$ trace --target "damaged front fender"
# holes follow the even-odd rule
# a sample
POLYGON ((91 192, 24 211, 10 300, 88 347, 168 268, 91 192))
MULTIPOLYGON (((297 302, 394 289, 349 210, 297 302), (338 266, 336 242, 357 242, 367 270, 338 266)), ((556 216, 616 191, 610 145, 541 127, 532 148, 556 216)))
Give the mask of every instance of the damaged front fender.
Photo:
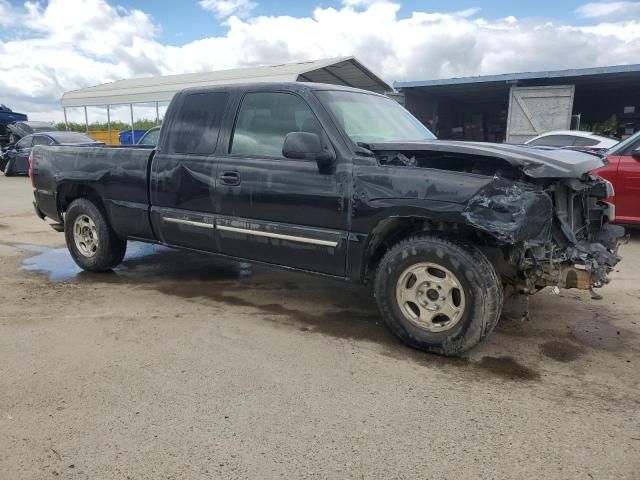
POLYGON ((536 185, 520 183, 494 177, 494 181, 479 191, 467 204, 462 215, 470 225, 492 236, 498 241, 508 244, 514 244, 526 241, 536 243, 548 242, 551 237, 551 229, 553 214, 553 203, 548 194, 536 185))

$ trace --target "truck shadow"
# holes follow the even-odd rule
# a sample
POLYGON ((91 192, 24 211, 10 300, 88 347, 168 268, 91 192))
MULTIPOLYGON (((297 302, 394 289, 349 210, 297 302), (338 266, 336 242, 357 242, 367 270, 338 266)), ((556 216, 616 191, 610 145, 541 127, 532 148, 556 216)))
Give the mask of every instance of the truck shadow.
MULTIPOLYGON (((381 353, 396 360, 409 361, 428 367, 464 368, 480 379, 488 376, 508 381, 536 381, 541 379, 540 373, 512 356, 504 355, 504 349, 497 348, 499 353, 477 357, 477 353, 459 358, 446 358, 410 349, 393 336, 385 326, 379 314, 370 288, 333 279, 227 260, 208 255, 176 250, 160 246, 131 242, 124 262, 113 271, 99 274, 82 271, 72 260, 66 248, 55 249, 34 245, 16 245, 33 255, 24 259, 22 269, 44 275, 52 282, 61 282, 132 285, 136 288, 154 290, 168 295, 199 302, 218 308, 223 305, 245 309, 251 316, 292 328, 304 335, 321 334, 341 339, 377 343, 381 348, 381 353)), ((572 336, 559 340, 557 331, 531 330, 531 325, 507 324, 501 323, 491 340, 495 342, 532 342, 549 361, 568 363, 576 360, 585 354, 589 338, 582 342, 572 336)), ((485 351, 495 353, 496 347, 485 351)))

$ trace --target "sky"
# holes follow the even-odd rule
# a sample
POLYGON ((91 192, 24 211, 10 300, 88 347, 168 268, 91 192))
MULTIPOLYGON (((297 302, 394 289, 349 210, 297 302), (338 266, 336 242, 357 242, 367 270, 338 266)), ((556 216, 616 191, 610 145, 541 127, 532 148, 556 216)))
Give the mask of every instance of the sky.
MULTIPOLYGON (((125 78, 206 71, 353 55, 390 83, 397 80, 413 80, 502 73, 640 63, 640 1, 539 0, 527 2, 447 0, 435 1, 397 0, 152 0, 73 0, 27 1, 0 0, 0 102, 37 120, 61 121, 60 96, 66 91, 125 78)), ((83 114, 75 112, 70 120, 80 120, 83 114)), ((103 114, 92 111, 90 121, 103 114)), ((138 116, 149 111, 138 108, 138 116)))

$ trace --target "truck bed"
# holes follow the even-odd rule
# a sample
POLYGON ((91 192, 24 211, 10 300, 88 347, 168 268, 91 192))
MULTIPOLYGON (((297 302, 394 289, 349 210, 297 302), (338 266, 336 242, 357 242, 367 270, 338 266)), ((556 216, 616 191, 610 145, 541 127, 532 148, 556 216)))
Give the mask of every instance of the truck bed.
POLYGON ((147 147, 99 147, 49 146, 33 148, 33 166, 35 174, 35 196, 38 207, 43 214, 55 221, 61 222, 60 205, 65 203, 65 198, 79 189, 85 189, 87 195, 93 195, 100 199, 112 222, 116 232, 126 232, 129 236, 133 233, 140 238, 153 238, 148 216, 149 198, 148 171, 155 149, 147 147))

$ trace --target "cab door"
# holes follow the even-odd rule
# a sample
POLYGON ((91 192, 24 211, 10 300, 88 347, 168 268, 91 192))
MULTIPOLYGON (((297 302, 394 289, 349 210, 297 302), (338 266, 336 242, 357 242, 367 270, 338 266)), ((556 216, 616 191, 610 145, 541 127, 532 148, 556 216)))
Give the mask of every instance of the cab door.
POLYGON ((229 92, 221 90, 201 92, 197 91, 184 93, 174 100, 166 117, 172 120, 162 129, 168 133, 163 136, 152 160, 151 171, 151 219, 155 234, 163 243, 212 252, 217 251, 214 239, 214 198, 216 186, 216 167, 214 155, 222 122, 229 102, 229 92))
POLYGON ((285 136, 290 132, 303 131, 317 134, 329 144, 329 137, 306 99, 291 92, 261 90, 247 92, 243 95, 226 151, 218 156, 216 200, 216 238, 221 252, 228 255, 340 276, 345 275, 348 221, 347 196, 347 172, 344 161, 338 157, 335 172, 321 173, 316 162, 311 160, 296 160, 285 158, 282 151, 285 136))

